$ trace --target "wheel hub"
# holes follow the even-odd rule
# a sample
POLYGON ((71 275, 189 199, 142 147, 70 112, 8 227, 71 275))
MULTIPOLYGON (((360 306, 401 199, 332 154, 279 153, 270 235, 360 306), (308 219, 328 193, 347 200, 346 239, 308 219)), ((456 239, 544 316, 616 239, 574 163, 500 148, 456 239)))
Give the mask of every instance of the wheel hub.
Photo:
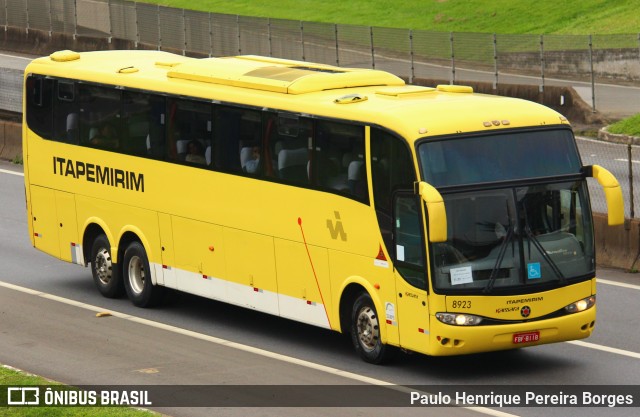
POLYGON ((357 325, 358 337, 361 345, 365 350, 370 351, 374 350, 379 340, 379 325, 377 317, 373 309, 369 307, 365 307, 360 310, 357 319, 357 325))
POLYGON ((108 285, 112 277, 112 262, 110 254, 106 248, 102 248, 96 255, 95 261, 95 268, 97 276, 101 283, 105 285, 108 285))
POLYGON ((131 288, 136 294, 140 294, 143 291, 145 282, 146 276, 145 270, 143 262, 141 258, 137 256, 133 256, 129 262, 128 268, 129 274, 128 274, 131 288))

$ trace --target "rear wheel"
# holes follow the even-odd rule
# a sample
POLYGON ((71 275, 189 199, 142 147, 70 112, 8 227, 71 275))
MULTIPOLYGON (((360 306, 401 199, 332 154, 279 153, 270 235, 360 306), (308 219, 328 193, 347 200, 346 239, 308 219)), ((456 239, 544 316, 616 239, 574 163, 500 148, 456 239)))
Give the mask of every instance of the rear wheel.
POLYGON ((119 297, 124 293, 124 289, 122 281, 116 265, 113 261, 111 254, 111 247, 106 235, 101 234, 93 241, 90 260, 94 282, 99 291, 104 297, 111 298, 115 298, 119 297))
POLYGON ((382 343, 381 339, 379 318, 376 311, 374 303, 368 293, 363 293, 357 297, 353 305, 351 320, 351 337, 356 351, 364 361, 375 364, 380 364, 386 361, 390 358, 391 348, 382 343))
POLYGON ((161 298, 164 288, 153 284, 151 280, 151 271, 145 249, 141 243, 134 241, 126 248, 123 259, 123 271, 124 285, 128 296, 134 305, 141 307, 151 307, 157 304, 161 298))

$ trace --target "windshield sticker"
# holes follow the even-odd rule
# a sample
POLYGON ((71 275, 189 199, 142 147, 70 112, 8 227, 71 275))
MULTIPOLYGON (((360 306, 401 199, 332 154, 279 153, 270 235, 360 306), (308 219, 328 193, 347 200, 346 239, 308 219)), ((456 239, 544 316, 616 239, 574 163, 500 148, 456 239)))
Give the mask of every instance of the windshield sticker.
POLYGON ((398 261, 404 261, 405 259, 405 255, 404 246, 400 245, 396 245, 396 257, 398 261))
POLYGON ((540 264, 541 263, 538 262, 534 263, 529 263, 527 266, 528 275, 528 279, 537 279, 541 278, 541 269, 540 264))
POLYGON ((455 268, 451 268, 450 273, 451 281, 451 285, 456 285, 472 283, 473 282, 472 269, 470 265, 465 267, 455 268))

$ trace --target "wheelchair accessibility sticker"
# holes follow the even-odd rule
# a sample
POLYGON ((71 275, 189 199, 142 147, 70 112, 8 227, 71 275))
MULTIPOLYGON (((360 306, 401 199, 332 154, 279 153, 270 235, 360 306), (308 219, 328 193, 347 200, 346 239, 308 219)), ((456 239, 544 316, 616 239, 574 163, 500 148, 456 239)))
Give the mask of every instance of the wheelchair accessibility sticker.
POLYGON ((528 275, 528 279, 537 279, 541 278, 541 269, 540 264, 541 263, 538 262, 534 263, 530 263, 527 265, 528 275))

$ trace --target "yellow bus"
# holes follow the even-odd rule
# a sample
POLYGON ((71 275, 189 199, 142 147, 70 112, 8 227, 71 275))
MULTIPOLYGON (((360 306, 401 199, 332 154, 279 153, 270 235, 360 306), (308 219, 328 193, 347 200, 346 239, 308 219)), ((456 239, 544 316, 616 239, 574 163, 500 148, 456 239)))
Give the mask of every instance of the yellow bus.
POLYGON ((431 355, 454 355, 515 348, 589 337, 594 328, 596 295, 594 235, 586 178, 595 177, 606 189, 610 225, 623 223, 622 196, 616 178, 599 166, 583 167, 568 120, 544 106, 521 100, 477 94, 469 87, 444 85, 433 88, 411 85, 384 71, 346 68, 256 56, 198 59, 157 51, 58 52, 31 62, 25 71, 23 144, 29 231, 34 247, 60 259, 90 267, 97 288, 106 298, 126 294, 136 306, 147 307, 160 302, 165 289, 174 289, 348 334, 361 358, 378 364, 399 348, 431 355))

